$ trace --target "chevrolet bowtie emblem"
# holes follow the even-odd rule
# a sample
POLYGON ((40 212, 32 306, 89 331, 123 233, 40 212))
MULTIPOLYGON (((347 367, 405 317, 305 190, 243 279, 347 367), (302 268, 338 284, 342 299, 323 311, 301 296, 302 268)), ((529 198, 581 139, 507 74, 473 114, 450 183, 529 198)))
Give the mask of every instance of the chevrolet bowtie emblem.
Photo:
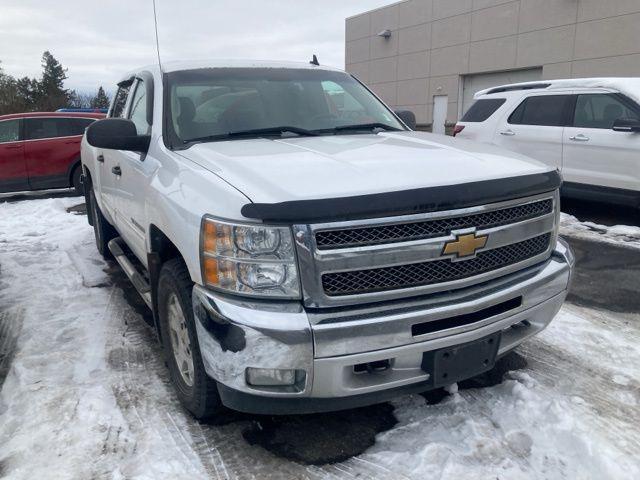
POLYGON ((476 251, 486 246, 488 236, 478 236, 474 233, 466 234, 458 235, 455 241, 447 242, 444 247, 443 254, 446 255, 455 255, 459 258, 461 258, 475 255, 476 251))

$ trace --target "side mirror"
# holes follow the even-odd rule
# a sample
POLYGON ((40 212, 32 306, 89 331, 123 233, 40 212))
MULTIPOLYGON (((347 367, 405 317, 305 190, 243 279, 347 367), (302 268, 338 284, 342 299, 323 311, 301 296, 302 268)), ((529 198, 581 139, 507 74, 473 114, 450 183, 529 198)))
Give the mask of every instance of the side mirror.
POLYGON ((410 129, 415 130, 417 122, 416 123, 416 118, 415 114, 411 111, 407 110, 398 110, 394 112, 410 129))
POLYGON ((640 132, 640 120, 636 119, 626 118, 620 118, 615 121, 612 127, 614 131, 621 132, 640 132))
POLYGON ((150 142, 150 135, 138 135, 135 124, 130 120, 118 118, 110 118, 93 122, 87 129, 86 134, 87 142, 93 147, 106 149, 132 151, 136 152, 147 153, 150 142))

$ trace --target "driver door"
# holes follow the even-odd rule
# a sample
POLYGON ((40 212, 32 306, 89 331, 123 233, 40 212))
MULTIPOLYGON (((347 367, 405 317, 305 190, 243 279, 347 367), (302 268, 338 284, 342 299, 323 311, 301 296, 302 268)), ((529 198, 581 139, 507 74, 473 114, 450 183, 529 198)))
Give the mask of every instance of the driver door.
MULTIPOLYGON (((121 152, 116 150, 104 149, 97 149, 96 153, 97 163, 97 172, 100 195, 101 195, 101 208, 107 212, 117 230, 121 232, 120 219, 118 215, 117 203, 118 199, 118 191, 120 183, 120 178, 115 172, 120 162, 121 152)), ((133 80, 120 83, 110 111, 109 118, 124 118, 127 112, 133 80)))
MULTIPOLYGON (((148 189, 152 176, 158 168, 158 162, 149 154, 127 151, 117 151, 117 165, 121 173, 117 178, 117 187, 114 192, 116 197, 116 206, 121 227, 121 233, 127 244, 142 263, 146 266, 146 236, 148 225, 146 208, 145 210, 148 189)), ((151 134, 150 111, 147 107, 149 102, 154 101, 146 95, 152 90, 147 89, 147 82, 153 81, 151 75, 146 75, 144 79, 138 78, 132 88, 131 100, 126 117, 134 123, 138 134, 142 135, 151 134)))
POLYGON ((640 190, 640 133, 617 132, 612 129, 614 121, 620 118, 640 119, 640 107, 626 97, 613 93, 596 92, 577 94, 572 124, 565 129, 563 143, 563 177, 566 182, 630 190, 640 190))

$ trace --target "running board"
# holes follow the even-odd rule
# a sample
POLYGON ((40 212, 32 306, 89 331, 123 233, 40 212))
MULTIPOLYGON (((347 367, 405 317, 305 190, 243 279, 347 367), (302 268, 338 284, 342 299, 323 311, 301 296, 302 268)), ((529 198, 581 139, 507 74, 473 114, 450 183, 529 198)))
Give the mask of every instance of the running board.
POLYGON ((125 252, 124 243, 120 236, 111 240, 108 244, 108 248, 131 282, 145 302, 152 309, 152 304, 151 289, 149 284, 141 273, 136 268, 127 256, 125 252))

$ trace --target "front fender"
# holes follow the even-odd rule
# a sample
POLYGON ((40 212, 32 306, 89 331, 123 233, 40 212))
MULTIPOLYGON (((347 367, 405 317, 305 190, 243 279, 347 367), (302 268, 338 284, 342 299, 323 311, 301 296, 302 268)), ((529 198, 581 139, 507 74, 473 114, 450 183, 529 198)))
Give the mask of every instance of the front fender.
MULTIPOLYGON (((161 166, 155 173, 151 181, 145 204, 147 223, 147 232, 151 231, 152 224, 158 229, 172 242, 183 258, 193 281, 197 284, 202 284, 200 265, 200 231, 202 218, 206 214, 233 219, 241 219, 240 208, 249 201, 244 195, 214 174, 190 161, 177 156, 172 152, 167 152, 161 159, 161 166)), ((147 233, 147 252, 153 252, 151 236, 147 233)))

